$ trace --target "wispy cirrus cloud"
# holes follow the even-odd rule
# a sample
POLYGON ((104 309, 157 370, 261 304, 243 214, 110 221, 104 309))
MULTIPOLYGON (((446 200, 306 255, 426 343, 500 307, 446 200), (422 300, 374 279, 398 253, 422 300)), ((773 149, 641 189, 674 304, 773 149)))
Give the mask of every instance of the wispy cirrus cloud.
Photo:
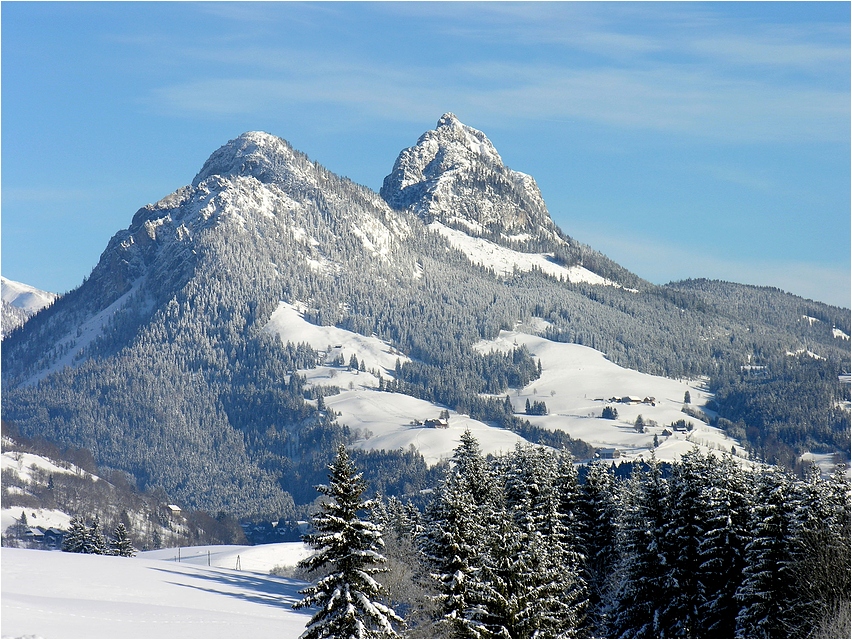
POLYGON ((331 58, 306 60, 303 54, 280 51, 272 64, 262 63, 265 73, 252 73, 250 77, 218 77, 188 81, 157 88, 150 102, 159 108, 191 114, 225 115, 261 111, 285 104, 325 103, 357 109, 375 116, 421 120, 450 104, 488 118, 577 119, 628 129, 648 130, 726 141, 839 141, 848 137, 849 93, 831 88, 767 86, 758 80, 726 77, 704 69, 661 65, 651 69, 588 68, 573 69, 547 63, 494 62, 461 64, 439 70, 428 66, 383 65, 331 58))

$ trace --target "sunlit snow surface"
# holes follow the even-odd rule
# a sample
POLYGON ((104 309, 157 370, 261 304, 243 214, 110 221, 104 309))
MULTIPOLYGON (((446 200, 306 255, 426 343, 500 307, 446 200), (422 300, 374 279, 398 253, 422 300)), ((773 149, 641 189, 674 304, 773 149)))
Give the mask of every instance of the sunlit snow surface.
POLYGON ((613 285, 616 284, 580 266, 565 267, 553 261, 547 253, 526 253, 507 248, 485 239, 474 237, 435 221, 430 224, 429 228, 443 235, 453 247, 463 252, 473 264, 481 265, 501 276, 511 275, 515 269, 522 272, 528 272, 539 268, 543 273, 575 283, 582 282, 600 285, 613 285))
POLYGON ((654 454, 660 460, 675 460, 698 444, 700 449, 730 452, 732 446, 742 454, 740 443, 727 437, 722 431, 682 412, 685 392, 689 391, 693 410, 704 405, 710 396, 696 381, 680 381, 642 373, 621 367, 605 358, 601 352, 581 345, 554 342, 541 337, 521 332, 501 331, 498 340, 480 342, 475 348, 484 353, 493 350, 507 351, 516 346, 525 345, 532 356, 542 364, 542 376, 520 390, 510 391, 509 396, 517 413, 523 413, 527 400, 545 402, 550 413, 545 416, 526 416, 531 423, 548 429, 559 429, 596 447, 617 447, 625 458, 649 457, 655 433, 660 443, 654 454), (694 424, 692 433, 673 432, 671 436, 661 435, 664 428, 681 419, 694 424), (639 434, 633 425, 640 413, 645 421, 654 420, 659 424, 639 434), (613 403, 608 400, 628 396, 655 399, 653 403, 613 403), (608 404, 618 410, 618 420, 601 419, 601 412, 608 404))
MULTIPOLYGON (((739 442, 727 437, 722 431, 682 412, 685 392, 689 391, 693 410, 703 406, 710 397, 698 381, 679 381, 626 369, 610 361, 599 351, 579 345, 554 342, 530 333, 502 331, 497 340, 480 342, 475 348, 485 353, 493 349, 504 351, 523 344, 542 365, 542 376, 524 388, 507 391, 517 414, 546 429, 559 429, 598 448, 618 448, 626 459, 650 456, 654 435, 658 435, 657 459, 675 460, 695 446, 707 450, 744 453, 739 442), (526 399, 545 402, 550 414, 546 416, 525 416, 526 399), (610 397, 656 398, 654 404, 612 404, 610 397), (633 426, 638 416, 658 422, 640 435, 633 426), (691 433, 675 432, 668 426, 682 419, 695 425, 691 433), (618 408, 618 420, 603 420, 600 413, 608 403, 618 408), (669 436, 662 435, 666 426, 673 434, 669 436)), ((395 361, 406 362, 407 358, 376 337, 367 337, 335 327, 314 325, 305 320, 299 303, 293 305, 281 302, 265 329, 279 336, 282 342, 305 342, 325 353, 326 365, 298 372, 311 384, 340 387, 340 393, 325 396, 325 405, 340 414, 338 421, 361 433, 354 447, 388 450, 407 449, 413 445, 430 464, 450 457, 465 429, 470 429, 486 454, 512 451, 521 436, 450 411, 449 429, 430 428, 412 423, 437 417, 446 407, 401 394, 377 391, 378 378, 368 372, 373 368, 387 380, 393 378, 395 361), (352 353, 367 366, 364 373, 329 364, 340 353, 347 364, 352 353)), ((532 331, 543 331, 547 322, 534 318, 526 327, 532 331)))
POLYGON ((300 371, 311 385, 338 386, 342 393, 325 397, 326 405, 340 414, 337 421, 361 432, 364 437, 354 445, 366 449, 398 450, 415 446, 430 465, 450 457, 465 429, 469 429, 480 442, 484 453, 508 452, 523 438, 509 431, 492 427, 450 410, 450 429, 438 429, 414 425, 410 423, 438 417, 446 407, 405 395, 377 391, 379 379, 368 371, 375 369, 386 380, 393 379, 396 362, 405 363, 410 359, 374 336, 368 337, 336 327, 314 325, 304 319, 303 305, 281 302, 264 330, 278 335, 283 342, 306 343, 325 354, 326 365, 300 371), (329 364, 340 354, 347 365, 353 353, 364 364, 367 371, 349 371, 347 367, 336 367, 329 364))
POLYGON ((268 575, 274 565, 291 566, 306 552, 301 542, 250 547, 200 547, 181 550, 182 562, 176 562, 177 550, 164 550, 142 554, 135 558, 126 558, 4 548, 0 554, 2 561, 2 614, 0 632, 5 637, 86 638, 297 638, 304 630, 311 613, 291 610, 291 605, 300 598, 298 590, 306 586, 305 582, 268 575), (237 555, 241 556, 241 570, 234 569, 237 555), (207 566, 207 549, 211 550, 211 566, 207 566))

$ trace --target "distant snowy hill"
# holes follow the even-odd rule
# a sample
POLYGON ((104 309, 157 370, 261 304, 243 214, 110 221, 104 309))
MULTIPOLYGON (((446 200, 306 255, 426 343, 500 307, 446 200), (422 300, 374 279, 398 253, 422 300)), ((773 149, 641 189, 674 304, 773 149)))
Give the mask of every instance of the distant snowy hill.
POLYGON ((297 591, 307 585, 301 581, 268 575, 275 566, 293 566, 304 554, 301 542, 257 547, 205 547, 181 549, 181 555, 189 561, 176 562, 177 549, 163 550, 130 558, 2 548, 2 632, 4 637, 129 638, 296 638, 303 632, 311 613, 291 610, 291 605, 301 598, 297 591), (237 556, 242 570, 235 570, 237 556), (207 566, 208 550, 213 560, 207 566))
POLYGON ((2 336, 4 337, 16 328, 22 325, 33 315, 43 308, 53 303, 58 296, 52 293, 43 291, 22 283, 0 277, 0 286, 2 290, 2 336))

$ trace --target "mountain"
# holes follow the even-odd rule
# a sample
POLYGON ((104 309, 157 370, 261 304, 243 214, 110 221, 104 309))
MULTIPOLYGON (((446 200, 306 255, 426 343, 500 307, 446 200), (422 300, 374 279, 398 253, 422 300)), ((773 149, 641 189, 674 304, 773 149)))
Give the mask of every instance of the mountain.
POLYGON ((0 284, 2 292, 2 336, 4 337, 23 324, 34 314, 53 303, 58 295, 46 292, 25 284, 0 277, 0 284))
MULTIPOLYGON (((435 483, 435 469, 407 446, 421 447, 432 463, 449 455, 465 426, 474 428, 487 451, 505 450, 521 439, 572 449, 578 457, 590 456, 594 448, 569 437, 576 418, 588 419, 581 432, 625 433, 633 424, 607 421, 574 390, 584 375, 582 357, 571 370, 560 364, 562 346, 594 348, 620 369, 735 388, 744 366, 782 371, 801 349, 817 354, 827 405, 798 411, 788 439, 774 425, 775 440, 754 438, 738 421, 739 404, 723 406, 735 446, 791 457, 816 446, 835 451, 848 441, 848 413, 832 408, 846 400, 836 375, 849 371, 848 341, 850 312, 769 289, 696 281, 655 286, 564 234, 551 220, 533 180, 505 167, 487 137, 448 114, 399 157, 380 194, 335 175, 272 134, 247 132, 215 151, 189 185, 136 212, 128 228, 115 233, 88 279, 2 342, 3 419, 15 422, 22 434, 90 450, 100 465, 130 472, 141 489, 160 488, 183 506, 237 515, 268 514, 287 516, 316 497, 311 486, 325 481, 325 467, 337 442, 350 444, 374 489, 411 496, 435 483), (528 416, 518 401, 550 402, 561 415, 528 416), (417 424, 445 411, 452 416, 446 433, 417 424), (801 430, 820 413, 821 432, 801 430), (536 387, 538 379, 550 381, 543 400, 536 387)), ((813 394, 803 386, 783 400, 787 406, 804 405, 813 394)), ((701 392, 697 383, 681 383, 667 408, 679 407, 685 391, 701 392)), ((650 432, 645 440, 627 443, 626 455, 639 456, 651 446, 650 432)), ((692 420, 717 430, 716 418, 697 409, 692 420)), ((611 386, 613 398, 634 393, 611 386)))

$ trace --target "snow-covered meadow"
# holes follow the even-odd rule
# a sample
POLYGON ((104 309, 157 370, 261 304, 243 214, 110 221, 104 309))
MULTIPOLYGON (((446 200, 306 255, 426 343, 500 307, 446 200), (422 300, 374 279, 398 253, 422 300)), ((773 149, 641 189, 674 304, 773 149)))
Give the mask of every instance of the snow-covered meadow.
POLYGON ((310 612, 292 610, 291 605, 300 599, 298 592, 307 583, 268 574, 275 567, 292 567, 308 552, 303 543, 282 543, 252 547, 217 546, 180 549, 181 561, 177 563, 178 549, 167 549, 142 553, 136 558, 127 558, 5 548, 0 553, 2 572, 2 613, 0 633, 5 637, 85 638, 296 638, 302 633, 310 617, 310 612))
MULTIPOLYGON (((598 448, 617 448, 625 460, 650 456, 655 434, 659 443, 653 454, 660 460, 673 461, 697 445, 700 449, 744 453, 740 443, 702 420, 683 413, 684 395, 689 392, 693 410, 703 406, 711 397, 699 381, 683 381, 645 374, 618 366, 596 350, 580 345, 554 342, 534 334, 546 328, 546 322, 535 318, 530 326, 511 332, 503 331, 496 340, 479 342, 475 347, 484 354, 491 350, 507 351, 523 344, 542 365, 542 376, 523 388, 507 391, 516 413, 524 414, 526 400, 546 402, 549 413, 545 416, 526 416, 533 424, 549 429, 559 429, 598 448), (608 399, 625 397, 654 398, 654 403, 612 404, 608 399), (691 432, 674 432, 669 425, 683 419, 695 426, 691 432), (618 420, 604 420, 600 413, 608 403, 618 409, 618 420), (646 422, 657 423, 639 434, 633 425, 640 413, 646 422), (662 435, 667 426, 672 435, 662 435)), ((396 361, 406 362, 409 358, 375 336, 367 337, 337 327, 313 325, 304 318, 304 306, 280 303, 265 330, 278 335, 283 342, 305 342, 325 354, 325 364, 302 372, 309 384, 340 387, 341 393, 324 397, 325 405, 340 414, 338 421, 360 431, 361 437, 354 445, 366 449, 397 450, 414 446, 430 464, 450 457, 464 431, 470 428, 485 454, 511 451, 522 438, 513 432, 491 426, 443 406, 401 394, 377 391, 379 379, 369 371, 373 370, 386 379, 393 379, 396 361), (442 410, 450 410, 449 429, 437 429, 415 424, 438 416, 442 410), (340 355, 346 364, 353 354, 367 371, 356 371, 331 364, 340 355)))

